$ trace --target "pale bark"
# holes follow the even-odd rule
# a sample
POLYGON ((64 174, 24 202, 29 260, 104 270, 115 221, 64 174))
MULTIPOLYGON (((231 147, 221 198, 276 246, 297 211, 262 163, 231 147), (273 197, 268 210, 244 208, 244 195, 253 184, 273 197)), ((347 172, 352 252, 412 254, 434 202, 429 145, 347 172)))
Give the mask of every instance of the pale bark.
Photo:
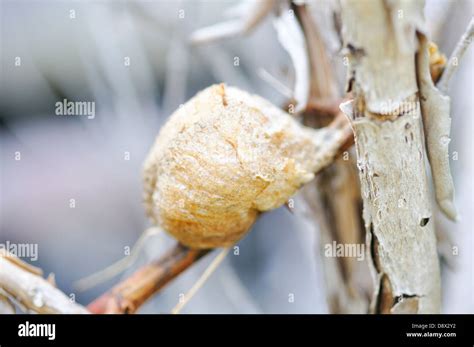
POLYGON ((358 164, 364 207, 363 215, 367 234, 367 245, 372 260, 371 267, 376 288, 371 308, 374 313, 436 313, 440 311, 440 280, 439 267, 425 164, 425 153, 416 75, 415 55, 418 47, 416 32, 422 25, 422 1, 342 1, 343 38, 349 59, 348 89, 353 92, 355 99, 340 106, 352 122, 355 135, 358 164))
POLYGON ((450 98, 446 95, 442 94, 435 86, 430 74, 429 53, 429 43, 425 35, 419 34, 420 45, 419 52, 417 56, 417 71, 420 94, 420 99, 427 152, 430 164, 435 190, 436 199, 441 210, 447 217, 453 220, 457 219, 457 213, 454 202, 454 186, 453 179, 450 172, 449 157, 449 150, 451 120, 450 115, 450 98))
MULTIPOLYGON (((48 314, 56 313, 67 314, 84 314, 89 312, 84 307, 72 301, 49 281, 42 278, 40 270, 5 252, 0 252, 0 300, 2 300, 1 292, 5 293, 4 298, 13 299, 26 309, 37 313, 48 314)), ((10 309, 9 313, 14 313, 10 309)), ((6 304, 0 306, 6 307, 6 304)), ((8 302, 3 299, 4 303, 8 302)), ((2 309, 5 314, 6 312, 2 309)))

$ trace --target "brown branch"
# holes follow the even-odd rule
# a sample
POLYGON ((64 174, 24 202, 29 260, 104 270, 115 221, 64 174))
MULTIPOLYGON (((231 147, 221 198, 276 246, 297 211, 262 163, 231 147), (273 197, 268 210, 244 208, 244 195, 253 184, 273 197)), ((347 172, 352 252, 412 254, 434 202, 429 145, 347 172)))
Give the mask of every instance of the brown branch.
POLYGON ((325 101, 334 99, 338 96, 335 79, 333 73, 333 69, 326 51, 326 48, 319 31, 315 23, 311 13, 307 5, 299 5, 293 4, 292 6, 298 21, 304 33, 308 52, 307 52, 311 68, 310 74, 311 82, 311 90, 309 98, 310 101, 319 100, 325 101))
POLYGON ((88 305, 88 309, 93 313, 135 313, 142 304, 180 274, 209 252, 209 250, 193 250, 178 243, 169 252, 159 259, 149 264, 142 267, 129 277, 108 291, 88 305))
MULTIPOLYGON (((359 243, 363 235, 364 229, 360 221, 359 201, 361 200, 358 185, 357 175, 354 169, 355 165, 353 159, 345 156, 345 160, 335 160, 331 166, 321 171, 314 184, 305 187, 304 192, 305 201, 314 216, 309 220, 316 225, 320 232, 321 245, 335 241, 339 243, 359 243)), ((307 107, 303 115, 303 121, 305 125, 317 128, 327 127, 339 129, 343 133, 344 140, 338 150, 339 155, 348 150, 354 143, 353 131, 347 117, 340 111, 339 106, 344 101, 337 92, 337 83, 326 47, 321 35, 320 30, 308 7, 304 5, 294 5, 295 13, 304 32, 308 49, 307 53, 311 64, 311 93, 307 107)), ((324 271, 328 305, 331 313, 362 313, 367 311, 368 303, 361 288, 366 286, 363 279, 359 281, 360 263, 353 258, 343 258, 337 259, 326 257, 321 257, 324 271)))

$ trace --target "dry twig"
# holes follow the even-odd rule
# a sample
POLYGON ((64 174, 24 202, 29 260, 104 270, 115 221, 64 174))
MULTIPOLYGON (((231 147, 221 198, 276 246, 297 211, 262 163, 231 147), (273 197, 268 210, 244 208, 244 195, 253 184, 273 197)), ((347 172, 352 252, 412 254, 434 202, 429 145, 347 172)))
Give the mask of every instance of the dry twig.
POLYGON ((207 267, 205 271, 198 280, 186 294, 178 303, 172 310, 172 314, 179 314, 184 307, 194 296, 197 292, 204 284, 215 271, 225 258, 231 248, 224 248, 213 260, 209 266, 207 267))
POLYGON ((451 79, 459 64, 459 63, 472 40, 474 35, 474 18, 472 18, 466 29, 465 33, 462 35, 455 48, 441 77, 436 87, 443 93, 447 93, 449 87, 449 83, 451 79))
POLYGON ((26 309, 39 313, 77 313, 89 313, 86 309, 80 305, 72 301, 62 292, 53 286, 50 281, 46 280, 41 277, 42 271, 5 252, 0 252, 0 288, 6 295, 9 299, 13 299, 26 309))
POLYGON ((237 9, 239 10, 234 12, 240 12, 238 18, 215 24, 208 27, 202 28, 194 32, 191 36, 190 41, 194 44, 200 44, 212 42, 244 34, 247 34, 253 30, 272 10, 276 2, 275 0, 250 0, 237 9))
POLYGON ((134 313, 147 300, 154 294, 207 253, 209 250, 193 250, 185 247, 180 244, 175 244, 177 245, 160 259, 142 267, 129 277, 98 298, 88 305, 88 309, 93 313, 134 313))

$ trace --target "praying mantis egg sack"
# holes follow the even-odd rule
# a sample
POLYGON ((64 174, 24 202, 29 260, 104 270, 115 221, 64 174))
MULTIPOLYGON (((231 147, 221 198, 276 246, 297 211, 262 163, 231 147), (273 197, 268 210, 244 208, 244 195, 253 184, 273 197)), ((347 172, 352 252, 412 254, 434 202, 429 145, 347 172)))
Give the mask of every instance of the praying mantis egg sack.
POLYGON ((144 164, 144 197, 147 213, 153 221, 186 246, 201 249, 231 246, 244 236, 251 227, 260 212, 279 207, 289 199, 300 186, 313 178, 311 163, 315 148, 313 130, 302 127, 287 114, 261 97, 251 95, 238 89, 221 84, 211 86, 202 91, 173 113, 161 130, 144 164))

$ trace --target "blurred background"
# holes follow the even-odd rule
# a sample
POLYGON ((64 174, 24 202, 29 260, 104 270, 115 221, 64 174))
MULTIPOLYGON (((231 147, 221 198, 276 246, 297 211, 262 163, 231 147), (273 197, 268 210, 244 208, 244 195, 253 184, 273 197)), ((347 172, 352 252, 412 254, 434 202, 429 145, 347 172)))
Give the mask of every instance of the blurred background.
MULTIPOLYGON (((195 30, 224 20, 229 9, 240 1, 47 1, 1 0, 0 147, 0 243, 38 243, 39 258, 32 264, 55 274, 58 285, 67 294, 74 293, 78 302, 86 304, 116 282, 120 276, 86 292, 75 291, 73 282, 118 261, 150 225, 142 205, 141 165, 163 122, 174 110, 200 90, 213 83, 223 82, 263 96, 279 106, 288 98, 261 77, 263 70, 291 89, 294 77, 291 59, 278 41, 271 15, 250 34, 200 46, 189 45, 189 38, 195 30), (95 117, 55 115, 55 103, 61 100, 95 102, 95 117)), ((281 208, 263 215, 246 238, 240 242, 238 255, 231 252, 217 271, 184 309, 186 313, 328 313, 318 242, 318 231, 297 215, 281 208)), ((466 54, 451 84, 452 112, 452 140, 449 151, 459 153, 452 165, 461 219, 456 225, 439 216, 439 224, 450 238, 445 244, 450 254, 453 244, 460 251, 443 265, 443 311, 447 313, 474 313, 473 289, 474 285, 474 237, 470 218, 473 212, 473 101, 474 53, 472 47, 466 54)), ((427 28, 431 37, 448 57, 473 14, 473 2, 469 0, 453 1, 427 1, 426 10, 427 28)), ((168 312, 199 277, 211 260, 212 256, 202 260, 147 303, 139 312, 168 312)), ((331 12, 335 1, 311 1, 311 9, 323 34, 342 89, 345 72, 335 35, 331 12)), ((175 242, 168 235, 160 234, 147 242, 136 263, 125 274, 161 255, 175 242)))

